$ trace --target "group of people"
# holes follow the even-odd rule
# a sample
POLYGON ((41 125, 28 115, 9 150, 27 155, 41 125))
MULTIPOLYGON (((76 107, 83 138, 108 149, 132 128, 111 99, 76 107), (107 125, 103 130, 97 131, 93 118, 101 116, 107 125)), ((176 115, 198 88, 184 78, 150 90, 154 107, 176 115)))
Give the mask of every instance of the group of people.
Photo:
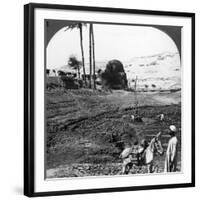
MULTIPOLYGON (((170 135, 170 139, 169 139, 167 148, 165 156, 164 172, 176 172, 177 170, 177 156, 178 150, 177 146, 178 144, 178 140, 176 134, 177 134, 177 130, 176 126, 172 125, 170 125, 168 129, 168 134, 170 135)), ((123 167, 122 172, 126 172, 126 166, 135 164, 138 165, 142 165, 143 160, 141 159, 145 158, 143 156, 145 152, 145 151, 150 144, 145 140, 140 141, 140 145, 137 141, 133 146, 127 148, 121 153, 121 157, 123 160, 123 167)))

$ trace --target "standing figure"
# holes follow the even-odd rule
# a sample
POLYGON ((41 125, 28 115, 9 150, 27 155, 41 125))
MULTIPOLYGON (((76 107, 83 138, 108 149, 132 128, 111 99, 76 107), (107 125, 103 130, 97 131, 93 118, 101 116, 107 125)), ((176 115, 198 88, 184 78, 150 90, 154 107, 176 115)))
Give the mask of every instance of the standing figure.
POLYGON ((164 172, 176 172, 177 164, 177 148, 178 140, 176 136, 177 129, 176 128, 174 125, 170 125, 169 129, 169 133, 171 137, 168 143, 168 147, 166 152, 165 167, 164 172))

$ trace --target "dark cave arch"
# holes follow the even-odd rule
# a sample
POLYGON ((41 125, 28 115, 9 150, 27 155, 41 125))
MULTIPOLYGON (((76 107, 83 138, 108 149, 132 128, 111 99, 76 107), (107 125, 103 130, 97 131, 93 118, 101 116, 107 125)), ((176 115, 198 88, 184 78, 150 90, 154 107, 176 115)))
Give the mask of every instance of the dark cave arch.
MULTIPOLYGON (((45 47, 47 47, 50 41, 57 32, 61 29, 71 24, 74 23, 66 20, 45 20, 45 47)), ((180 56, 181 58, 181 28, 183 27, 178 26, 154 25, 136 25, 139 26, 147 26, 155 28, 163 32, 169 36, 172 39, 176 46, 178 50, 180 56)), ((124 25, 126 25, 125 23, 124 25)))

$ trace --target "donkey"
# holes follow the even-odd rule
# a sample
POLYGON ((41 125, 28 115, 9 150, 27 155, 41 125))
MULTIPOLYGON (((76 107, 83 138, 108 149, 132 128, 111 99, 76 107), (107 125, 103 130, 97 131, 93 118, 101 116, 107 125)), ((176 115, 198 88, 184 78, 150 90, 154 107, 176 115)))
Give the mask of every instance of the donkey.
POLYGON ((164 152, 160 139, 159 141, 159 137, 161 133, 160 131, 150 142, 148 146, 144 151, 141 156, 141 159, 139 165, 146 165, 147 167, 148 173, 150 173, 157 172, 158 168, 158 167, 154 165, 154 158, 155 154, 163 155, 164 153, 164 152))
POLYGON ((122 158, 123 160, 122 174, 128 174, 133 165, 142 166, 147 166, 147 169, 148 173, 152 173, 155 172, 157 167, 154 166, 154 157, 157 152, 159 155, 163 155, 164 151, 162 147, 161 141, 159 139, 161 132, 159 132, 150 142, 145 149, 140 146, 139 145, 138 150, 133 152, 132 149, 133 148, 128 148, 123 151, 120 156, 122 158), (121 156, 124 154, 126 156, 121 156), (137 158, 137 161, 134 159, 137 158), (127 150, 129 149, 129 151, 127 150))

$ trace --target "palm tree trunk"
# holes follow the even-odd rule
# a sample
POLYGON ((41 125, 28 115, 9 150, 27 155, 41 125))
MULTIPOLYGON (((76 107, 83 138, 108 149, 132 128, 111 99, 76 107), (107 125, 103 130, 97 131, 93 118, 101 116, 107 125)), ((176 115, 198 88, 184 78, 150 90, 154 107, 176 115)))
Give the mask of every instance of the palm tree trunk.
POLYGON ((92 70, 92 46, 90 45, 92 45, 91 41, 92 37, 91 39, 92 28, 92 24, 90 24, 89 29, 89 59, 90 71, 89 86, 91 89, 91 84, 92 70))
POLYGON ((83 78, 85 82, 85 86, 87 84, 86 79, 85 65, 84 56, 83 41, 82 26, 82 24, 79 25, 80 35, 80 44, 81 48, 82 60, 83 70, 83 74, 84 78, 83 78))
POLYGON ((94 45, 95 47, 94 37, 93 24, 91 24, 92 28, 91 26, 92 31, 91 29, 92 34, 91 32, 92 36, 92 47, 93 53, 92 51, 93 55, 93 88, 96 89, 96 84, 95 69, 95 50, 94 45))
POLYGON ((78 77, 80 80, 80 66, 78 65, 77 67, 78 77))

